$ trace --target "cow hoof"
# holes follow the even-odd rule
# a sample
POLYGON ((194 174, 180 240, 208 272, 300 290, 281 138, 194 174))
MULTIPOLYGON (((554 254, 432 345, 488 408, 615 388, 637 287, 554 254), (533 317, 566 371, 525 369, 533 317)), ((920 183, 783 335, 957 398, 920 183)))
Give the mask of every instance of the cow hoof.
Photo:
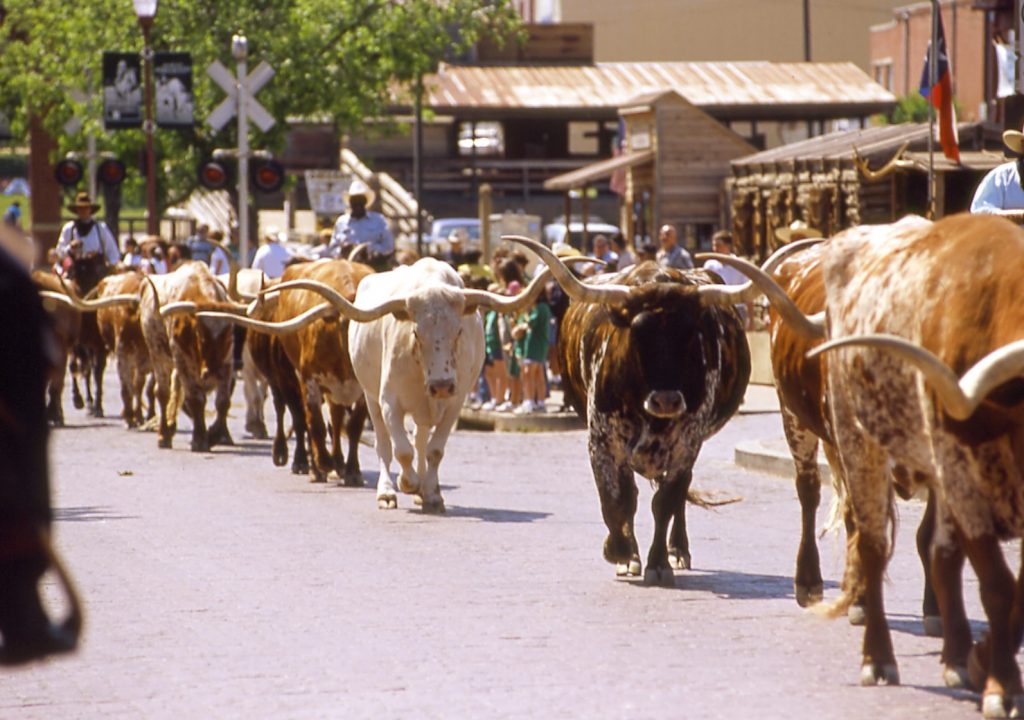
POLYGON ((859 605, 851 605, 847 612, 848 621, 851 626, 863 626, 866 622, 866 615, 863 606, 859 605))
POLYGON ((823 584, 818 584, 811 586, 801 585, 794 583, 794 589, 797 602, 800 607, 806 608, 821 602, 823 599, 823 584))
POLYGON ((346 471, 343 480, 344 487, 361 487, 365 486, 365 482, 360 471, 355 470, 353 471, 346 471))
POLYGON ((616 563, 616 575, 620 577, 636 577, 640 575, 641 571, 641 564, 639 560, 632 560, 628 563, 616 563))
POLYGON ((1017 718, 1024 717, 1024 695, 1018 695, 1011 704, 1011 700, 998 693, 985 693, 982 699, 982 714, 984 718, 1017 718))
MULTIPOLYGON (((272 449, 272 461, 275 467, 281 467, 288 463, 288 450, 286 442, 279 442, 275 440, 272 449)), ((295 470, 294 465, 293 467, 293 473, 295 470)), ((308 472, 308 467, 306 471, 308 472)))
POLYGON ((865 663, 862 667, 860 678, 860 683, 862 686, 885 685, 895 686, 900 684, 898 668, 894 663, 892 663, 881 666, 871 663, 865 663))
POLYGON ((926 637, 943 637, 943 626, 941 616, 931 615, 926 615, 923 619, 923 626, 926 637))
POLYGON ((691 570, 691 556, 687 553, 670 553, 669 561, 672 568, 680 570, 691 570))
POLYGON ((342 484, 342 479, 340 475, 333 469, 328 472, 326 476, 326 480, 339 485, 342 484))
POLYGON ((158 439, 158 449, 172 449, 172 439, 162 437, 158 439))
POLYGON ((377 499, 379 509, 384 510, 397 509, 397 497, 392 495, 380 496, 377 499))
POLYGON ((73 396, 73 406, 78 410, 82 410, 85 406, 84 400, 79 396, 73 396))
POLYGON ((982 663, 978 656, 979 644, 975 643, 968 656, 968 663, 967 667, 969 687, 979 692, 985 687, 988 674, 986 665, 982 663))
POLYGON ((262 422, 251 422, 246 424, 245 431, 253 438, 263 440, 270 438, 265 424, 262 422))
POLYGON ((208 442, 198 441, 192 441, 190 446, 192 452, 197 452, 206 453, 210 451, 210 446, 208 442))
POLYGON ((644 583, 651 586, 670 587, 675 587, 675 579, 673 571, 670 567, 660 567, 648 566, 644 573, 644 583))
POLYGON ((310 472, 310 468, 308 462, 304 462, 300 463, 297 462, 292 464, 292 470, 293 474, 301 475, 305 475, 310 472))
POLYGON ((947 688, 956 689, 966 689, 970 688, 970 681, 967 668, 963 666, 946 666, 943 673, 943 679, 947 688))
POLYGON ((210 448, 216 445, 233 446, 234 442, 226 425, 215 425, 210 431, 208 435, 208 441, 210 448))
POLYGON ((309 475, 309 483, 322 483, 326 482, 327 476, 324 472, 318 472, 315 468, 310 470, 309 475))
POLYGON ((421 500, 422 512, 429 514, 445 514, 446 511, 445 504, 442 497, 439 496, 428 501, 421 500))

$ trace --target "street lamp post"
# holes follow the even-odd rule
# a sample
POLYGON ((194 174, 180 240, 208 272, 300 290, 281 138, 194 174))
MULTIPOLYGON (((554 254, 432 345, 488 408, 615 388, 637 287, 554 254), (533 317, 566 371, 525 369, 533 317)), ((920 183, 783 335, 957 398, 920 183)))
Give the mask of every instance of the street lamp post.
POLYGON ((159 219, 157 209, 156 184, 156 168, 154 144, 154 126, 152 100, 152 70, 153 52, 150 42, 150 32, 157 10, 158 0, 133 0, 136 14, 143 33, 144 43, 143 55, 144 65, 144 92, 145 116, 143 127, 146 138, 146 196, 147 218, 147 235, 159 235, 159 219))

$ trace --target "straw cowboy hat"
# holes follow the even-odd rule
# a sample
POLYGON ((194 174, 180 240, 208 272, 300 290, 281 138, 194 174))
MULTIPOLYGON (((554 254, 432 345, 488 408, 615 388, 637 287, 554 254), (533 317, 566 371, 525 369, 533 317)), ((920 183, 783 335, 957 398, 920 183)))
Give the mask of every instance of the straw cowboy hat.
POLYGON ((1009 149, 1015 153, 1024 155, 1024 132, 1017 130, 1006 130, 1002 135, 1004 143, 1009 149))
POLYGON ((795 220, 787 227, 776 228, 775 233, 777 239, 784 243, 810 238, 824 237, 824 235, 820 230, 810 226, 805 222, 801 220, 795 220))
POLYGON ((345 202, 349 205, 349 197, 356 195, 363 195, 366 199, 366 203, 367 209, 373 205, 375 198, 375 194, 373 190, 366 185, 363 181, 356 179, 350 185, 345 195, 345 202))
POLYGON ((88 192, 81 191, 77 193, 74 201, 65 207, 73 213, 82 208, 90 207, 93 213, 97 212, 100 208, 99 204, 93 202, 88 192))

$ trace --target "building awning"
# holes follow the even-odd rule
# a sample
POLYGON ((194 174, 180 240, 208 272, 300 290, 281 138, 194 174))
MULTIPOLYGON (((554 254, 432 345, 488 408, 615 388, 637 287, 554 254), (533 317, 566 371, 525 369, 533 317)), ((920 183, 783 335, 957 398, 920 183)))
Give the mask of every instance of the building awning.
POLYGON ((628 153, 596 162, 575 170, 552 177, 544 183, 544 189, 554 191, 565 191, 582 187, 596 180, 611 176, 616 170, 638 166, 652 161, 654 157, 654 150, 646 150, 641 152, 628 153))

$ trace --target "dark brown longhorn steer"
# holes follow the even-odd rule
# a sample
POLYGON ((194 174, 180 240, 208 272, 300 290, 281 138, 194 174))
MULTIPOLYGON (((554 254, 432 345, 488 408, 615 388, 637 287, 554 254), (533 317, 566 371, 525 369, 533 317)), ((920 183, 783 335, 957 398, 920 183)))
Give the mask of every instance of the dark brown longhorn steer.
POLYGON ((673 568, 690 568, 691 560, 685 523, 685 506, 692 479, 692 469, 703 441, 719 430, 740 407, 750 374, 750 355, 740 318, 731 305, 753 300, 750 288, 737 289, 715 284, 706 272, 663 269, 650 261, 582 284, 548 248, 532 240, 513 236, 503 238, 523 245, 539 254, 572 301, 563 319, 559 335, 558 353, 566 381, 581 404, 577 409, 588 421, 590 460, 609 534, 604 545, 604 557, 623 575, 640 575, 641 565, 634 529, 637 495, 634 472, 657 484, 651 507, 656 525, 643 579, 649 584, 674 585, 673 568))
MULTIPOLYGON (((306 315, 303 323, 289 323, 290 319, 302 316, 322 304, 322 298, 309 290, 291 289, 280 293, 267 321, 240 317, 230 317, 204 313, 199 317, 218 318, 244 325, 247 329, 273 334, 299 377, 303 392, 305 422, 308 428, 312 459, 310 473, 312 481, 323 482, 335 471, 346 485, 357 486, 364 484, 358 456, 358 442, 366 417, 366 407, 361 388, 352 369, 346 334, 347 321, 337 319, 336 313, 321 312, 306 315), (321 408, 325 398, 328 402, 332 427, 332 453, 327 452, 326 429, 321 408), (344 427, 349 441, 347 462, 340 446, 340 434, 344 427)), ((348 300, 352 300, 361 281, 374 271, 368 266, 343 260, 322 260, 288 266, 280 282, 312 281, 329 287, 348 300)), ((287 377, 267 378, 281 390, 294 393, 287 377)), ((275 463, 280 456, 281 443, 275 438, 275 463)), ((289 372, 289 368, 281 367, 276 371, 266 364, 271 373, 289 372)), ((271 359, 281 366, 279 355, 271 359)))
POLYGON ((961 680, 971 659, 971 679, 983 692, 982 708, 986 717, 1004 717, 1008 710, 1024 714, 1024 694, 1015 657, 1024 629, 1024 574, 1016 582, 999 546, 1000 539, 1024 536, 1024 314, 1024 230, 998 217, 957 215, 933 224, 922 222, 850 229, 831 240, 823 262, 830 341, 819 350, 837 349, 829 358, 827 388, 838 448, 846 470, 857 533, 856 544, 864 570, 866 624, 861 682, 867 684, 900 680, 882 600, 882 582, 888 557, 887 510, 892 489, 885 467, 891 458, 923 474, 938 497, 935 538, 932 548, 933 576, 944 628, 943 658, 947 682, 961 680), (971 630, 957 603, 961 546, 975 570, 990 629, 987 640, 972 649, 971 630))

